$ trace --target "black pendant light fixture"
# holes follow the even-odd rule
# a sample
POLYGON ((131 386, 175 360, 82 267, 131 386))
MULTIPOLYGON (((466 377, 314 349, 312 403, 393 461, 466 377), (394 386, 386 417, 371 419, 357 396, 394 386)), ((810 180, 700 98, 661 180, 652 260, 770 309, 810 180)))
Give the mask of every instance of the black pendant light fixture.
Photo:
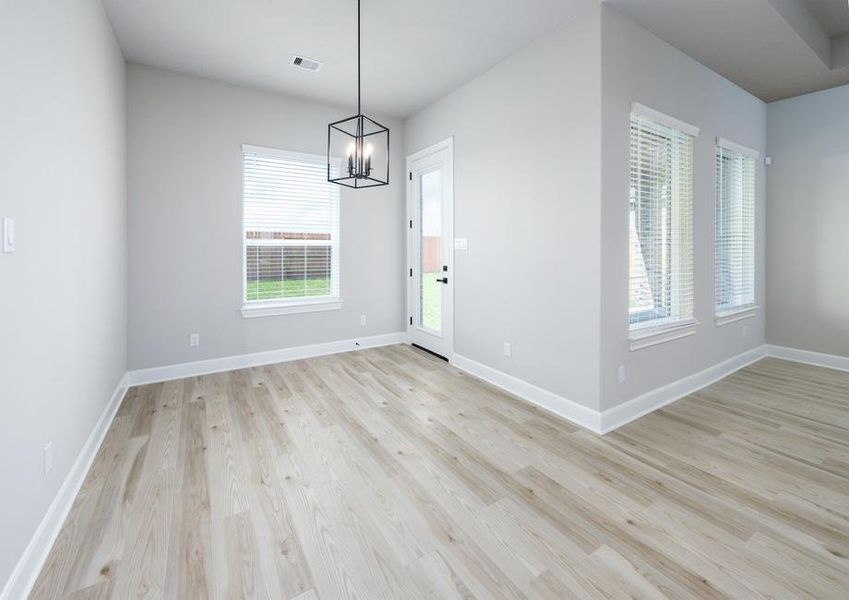
POLYGON ((363 114, 361 109, 360 0, 357 0, 357 115, 328 124, 327 169, 327 181, 353 188, 360 188, 381 186, 389 184, 389 129, 363 114))

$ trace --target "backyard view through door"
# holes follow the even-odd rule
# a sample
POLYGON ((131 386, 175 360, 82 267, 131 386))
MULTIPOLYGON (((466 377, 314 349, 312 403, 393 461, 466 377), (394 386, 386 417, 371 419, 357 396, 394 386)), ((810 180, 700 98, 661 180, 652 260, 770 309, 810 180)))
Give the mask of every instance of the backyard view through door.
POLYGON ((450 144, 445 142, 408 158, 409 172, 410 260, 410 321, 408 328, 412 342, 445 357, 450 356, 452 349, 452 294, 454 275, 451 266, 453 240, 452 235, 451 159, 450 144))

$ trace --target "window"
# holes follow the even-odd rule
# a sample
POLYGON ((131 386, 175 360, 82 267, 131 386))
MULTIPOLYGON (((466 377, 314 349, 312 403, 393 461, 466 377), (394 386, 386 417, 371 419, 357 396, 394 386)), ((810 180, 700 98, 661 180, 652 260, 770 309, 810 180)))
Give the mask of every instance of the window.
POLYGON ((339 187, 327 182, 327 165, 325 157, 243 145, 243 245, 244 249, 243 302, 242 315, 248 317, 340 308, 339 287, 339 187))
POLYGON ((715 306, 718 325, 733 317, 743 318, 752 314, 755 307, 755 239, 755 163, 758 153, 719 138, 716 147, 715 192, 715 306))
POLYGON ((693 145, 698 129, 635 103, 632 110, 630 131, 629 312, 632 349, 690 334, 696 329, 693 313, 694 279, 693 275, 692 206, 693 145))

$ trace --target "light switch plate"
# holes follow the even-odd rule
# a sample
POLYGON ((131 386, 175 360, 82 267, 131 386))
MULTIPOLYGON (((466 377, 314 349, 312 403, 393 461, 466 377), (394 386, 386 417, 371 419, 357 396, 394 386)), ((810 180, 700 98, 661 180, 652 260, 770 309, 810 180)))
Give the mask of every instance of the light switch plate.
POLYGON ((52 441, 44 447, 44 474, 45 476, 52 470, 54 462, 54 457, 52 445, 52 441))
POLYGON ((2 224, 3 248, 3 253, 13 253, 15 250, 15 233, 14 220, 4 216, 2 224))
POLYGON ((454 250, 468 250, 468 238, 455 238, 454 243, 454 250))

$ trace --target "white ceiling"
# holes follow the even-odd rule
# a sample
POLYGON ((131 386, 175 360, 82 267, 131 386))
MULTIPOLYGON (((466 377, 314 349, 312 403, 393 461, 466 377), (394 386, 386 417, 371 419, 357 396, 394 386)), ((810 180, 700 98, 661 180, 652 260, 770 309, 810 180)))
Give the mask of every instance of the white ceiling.
MULTIPOLYGON (((125 55, 131 61, 239 84, 287 93, 351 107, 356 101, 356 0, 103 0, 125 55), (319 73, 305 72, 288 65, 294 53, 325 62, 319 73)), ((500 61, 529 42, 582 13, 600 0, 362 0, 363 30, 363 112, 406 117, 500 61)), ((849 83, 849 0, 604 0, 655 34, 767 102, 849 83)))
MULTIPOLYGON (((191 74, 351 106, 356 104, 356 0, 103 0, 127 60, 191 74), (304 72, 288 65, 294 53, 325 62, 319 73, 304 72)), ((490 67, 539 36, 580 14, 598 0, 362 0, 363 112, 406 117, 490 67)))
POLYGON ((849 63, 847 51, 831 52, 837 47, 834 40, 845 40, 849 48, 849 38, 839 37, 849 23, 849 2, 845 0, 604 0, 666 41, 761 99, 768 102, 849 83, 849 63))

